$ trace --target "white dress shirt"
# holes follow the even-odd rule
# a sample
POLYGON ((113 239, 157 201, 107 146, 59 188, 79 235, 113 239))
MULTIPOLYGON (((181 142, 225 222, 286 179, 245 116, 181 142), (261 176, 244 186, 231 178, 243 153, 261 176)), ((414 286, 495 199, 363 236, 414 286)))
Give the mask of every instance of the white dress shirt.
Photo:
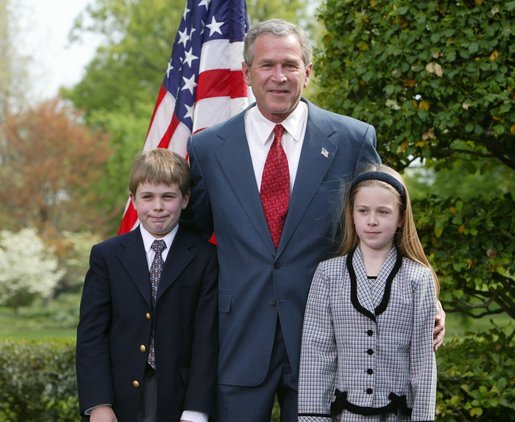
POLYGON ((147 258, 147 262, 149 270, 152 264, 155 255, 155 251, 151 247, 155 239, 156 240, 162 240, 166 243, 166 248, 162 251, 161 255, 164 263, 165 262, 172 243, 178 230, 178 225, 176 225, 174 229, 162 238, 158 239, 151 235, 140 223, 140 229, 146 253, 147 258))
MULTIPOLYGON (((245 115, 245 130, 258 190, 260 190, 263 171, 266 159, 274 137, 273 130, 276 124, 268 120, 262 115, 257 106, 249 109, 245 115)), ((293 188, 297 171, 304 139, 308 114, 307 104, 301 100, 295 110, 281 123, 285 130, 281 142, 287 158, 290 176, 290 193, 293 188)))

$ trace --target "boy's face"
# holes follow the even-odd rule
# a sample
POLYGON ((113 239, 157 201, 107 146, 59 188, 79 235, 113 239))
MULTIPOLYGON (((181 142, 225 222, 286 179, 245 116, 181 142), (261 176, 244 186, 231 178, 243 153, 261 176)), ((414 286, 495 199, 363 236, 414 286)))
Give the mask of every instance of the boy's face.
POLYGON ((139 185, 136 191, 135 195, 130 194, 131 201, 138 215, 139 221, 147 231, 157 238, 163 237, 173 229, 177 225, 182 210, 186 208, 189 200, 189 193, 183 196, 177 184, 168 185, 164 184, 154 184, 146 182, 139 185))

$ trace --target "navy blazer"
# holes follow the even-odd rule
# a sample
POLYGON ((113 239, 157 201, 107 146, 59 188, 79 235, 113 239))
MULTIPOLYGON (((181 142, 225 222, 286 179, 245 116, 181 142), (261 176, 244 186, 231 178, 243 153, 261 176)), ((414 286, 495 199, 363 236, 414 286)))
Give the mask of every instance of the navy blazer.
POLYGON ((278 317, 293 371, 298 371, 303 315, 311 281, 318 262, 330 256, 338 241, 337 228, 342 208, 342 196, 344 185, 369 163, 380 161, 375 149, 375 131, 372 126, 357 120, 323 110, 306 101, 308 105, 308 121, 297 173, 290 200, 289 209, 279 246, 275 249, 267 225, 259 194, 245 132, 243 112, 224 123, 205 130, 193 136, 188 146, 192 178, 192 191, 190 204, 183 215, 182 223, 198 230, 206 237, 215 232, 220 267, 219 290, 219 347, 218 380, 220 384, 255 386, 263 382, 268 370, 278 317))
POLYGON ((151 292, 148 266, 140 229, 106 240, 92 248, 89 268, 84 283, 77 337, 77 378, 81 413, 94 406, 112 403, 119 421, 136 421, 148 351, 152 319, 155 325, 155 348, 158 392, 157 405, 158 421, 178 420, 184 409, 213 414, 216 384, 217 317, 217 300, 216 285, 218 273, 215 247, 204 240, 191 235, 179 228, 166 259, 158 290, 155 314, 151 306, 151 292))

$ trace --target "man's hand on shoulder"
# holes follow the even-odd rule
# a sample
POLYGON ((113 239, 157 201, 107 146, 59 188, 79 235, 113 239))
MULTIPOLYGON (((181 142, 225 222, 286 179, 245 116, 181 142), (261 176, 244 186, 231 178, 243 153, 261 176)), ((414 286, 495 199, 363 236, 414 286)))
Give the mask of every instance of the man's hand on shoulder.
POLYGON ((433 342, 434 351, 437 352, 438 348, 442 346, 444 340, 445 332, 445 321, 446 315, 444 311, 440 301, 437 301, 437 311, 435 319, 435 326, 433 334, 434 341, 433 342))

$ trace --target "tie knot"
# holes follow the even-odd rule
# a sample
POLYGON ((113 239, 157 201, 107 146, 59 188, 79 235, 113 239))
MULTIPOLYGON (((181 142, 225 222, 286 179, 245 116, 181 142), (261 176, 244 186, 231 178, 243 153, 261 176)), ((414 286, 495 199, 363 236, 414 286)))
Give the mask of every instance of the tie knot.
POLYGON ((166 243, 162 240, 154 240, 151 246, 151 250, 152 249, 157 253, 155 254, 160 254, 165 248, 166 250, 166 243))
POLYGON ((281 124, 277 124, 274 128, 273 130, 276 138, 279 140, 281 140, 282 136, 284 133, 285 129, 281 124))

